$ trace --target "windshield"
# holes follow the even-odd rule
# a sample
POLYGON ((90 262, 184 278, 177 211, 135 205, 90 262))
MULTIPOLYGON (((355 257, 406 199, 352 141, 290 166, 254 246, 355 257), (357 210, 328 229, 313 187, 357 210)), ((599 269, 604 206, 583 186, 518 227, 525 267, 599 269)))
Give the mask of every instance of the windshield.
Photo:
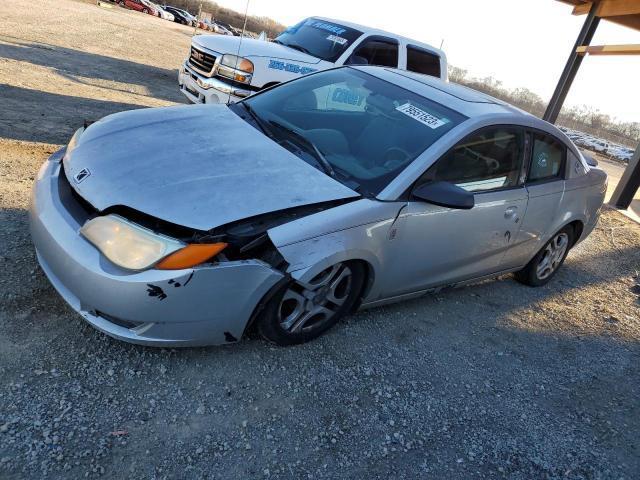
POLYGON ((318 58, 331 62, 335 62, 340 56, 356 39, 362 35, 362 32, 345 26, 321 20, 311 18, 301 22, 294 26, 287 29, 273 41, 302 51, 318 58))
POLYGON ((246 110, 264 132, 297 155, 348 186, 364 194, 376 195, 408 165, 445 133, 466 119, 463 115, 428 99, 366 73, 349 67, 344 67, 306 76, 249 98, 239 103, 235 108, 246 110))

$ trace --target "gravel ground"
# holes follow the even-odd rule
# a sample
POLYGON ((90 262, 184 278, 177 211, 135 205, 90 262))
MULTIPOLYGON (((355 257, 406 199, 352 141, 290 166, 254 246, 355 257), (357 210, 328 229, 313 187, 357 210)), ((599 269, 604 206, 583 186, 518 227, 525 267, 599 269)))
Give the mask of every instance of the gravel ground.
POLYGON ((68 0, 39 0, 36 8, 31 0, 0 1, 0 106, 0 137, 39 142, 64 143, 85 119, 95 120, 114 112, 146 106, 162 106, 187 102, 177 87, 178 69, 188 52, 193 29, 147 15, 113 6, 109 9, 99 8, 95 4, 68 0))
POLYGON ((592 236, 571 252, 564 267, 548 286, 533 290, 506 277, 392 306, 365 311, 350 317, 314 343, 290 348, 276 348, 257 338, 228 347, 164 350, 127 345, 96 332, 65 305, 40 271, 29 239, 26 212, 30 187, 39 166, 87 115, 101 116, 120 109, 179 102, 174 72, 188 46, 188 29, 120 9, 103 10, 89 4, 65 0, 44 2, 35 10, 31 1, 17 0, 11 10, 0 3, 0 133, 0 456, 0 478, 358 478, 636 479, 640 477, 640 285, 640 226, 607 209, 592 236), (155 50, 128 48, 129 36, 146 45, 163 43, 155 50), (36 29, 28 25, 34 16, 53 19, 36 29), (33 59, 16 55, 25 47, 33 59), (93 67, 85 75, 82 61, 93 67), (12 92, 23 92, 19 102, 12 92))

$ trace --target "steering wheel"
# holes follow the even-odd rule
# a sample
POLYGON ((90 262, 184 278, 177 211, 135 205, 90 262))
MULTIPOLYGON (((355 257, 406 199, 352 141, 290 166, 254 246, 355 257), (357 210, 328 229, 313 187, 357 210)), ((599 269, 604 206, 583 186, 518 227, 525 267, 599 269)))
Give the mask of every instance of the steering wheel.
POLYGON ((392 169, 404 163, 411 158, 411 155, 405 150, 399 147, 391 147, 386 150, 382 156, 382 166, 391 170, 392 169))
POLYGON ((496 171, 500 168, 500 164, 499 163, 496 159, 490 158, 486 158, 484 159, 485 161, 490 174, 496 171))

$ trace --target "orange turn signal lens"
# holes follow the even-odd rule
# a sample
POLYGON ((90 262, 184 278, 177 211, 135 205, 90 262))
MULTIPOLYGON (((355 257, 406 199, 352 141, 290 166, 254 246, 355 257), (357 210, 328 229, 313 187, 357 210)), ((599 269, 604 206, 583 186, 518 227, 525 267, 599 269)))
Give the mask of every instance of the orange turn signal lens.
POLYGON ((228 244, 221 242, 210 244, 190 244, 165 258, 155 265, 155 269, 174 270, 188 268, 200 264, 221 252, 228 244))

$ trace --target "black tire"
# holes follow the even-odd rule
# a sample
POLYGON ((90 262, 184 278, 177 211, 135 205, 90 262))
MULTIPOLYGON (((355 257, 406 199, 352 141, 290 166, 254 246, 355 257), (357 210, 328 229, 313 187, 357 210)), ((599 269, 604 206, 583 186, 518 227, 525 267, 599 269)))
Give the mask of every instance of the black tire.
POLYGON ((142 13, 147 14, 149 13, 149 10, 147 8, 143 8, 142 13))
POLYGON ((345 262, 336 264, 317 275, 308 285, 304 286, 294 281, 287 283, 270 299, 257 319, 257 328, 262 337, 280 346, 285 346, 305 343, 318 337, 334 325, 345 315, 351 312, 362 292, 366 273, 364 265, 360 262, 345 262), (332 303, 332 292, 334 296, 340 303, 332 303), (294 295, 304 298, 304 302, 300 302, 294 295), (344 268, 349 272, 347 276, 343 276, 344 268), (299 305, 302 310, 295 316, 299 305), (337 280, 335 288, 329 288, 337 280), (293 322, 289 328, 285 328, 289 322, 293 322), (325 283, 325 276, 328 280, 326 285, 319 287, 325 283), (314 315, 316 309, 323 310, 314 315), (330 316, 325 310, 332 312, 330 316), (308 316, 308 320, 304 320, 304 316, 308 316), (336 274, 331 273, 337 268, 336 274), (323 304, 321 298, 325 297, 323 304))
POLYGON ((564 262, 571 247, 573 246, 575 233, 571 226, 566 226, 553 235, 553 236, 524 268, 514 274, 515 279, 521 283, 534 287, 542 286, 548 283, 556 274, 564 262), (562 252, 558 251, 554 254, 554 249, 558 248, 558 240, 565 237, 566 245, 562 252), (549 266, 545 267, 542 262, 548 261, 549 266))
POLYGON ((124 8, 126 7, 124 0, 121 0, 119 3, 120 6, 124 8))

